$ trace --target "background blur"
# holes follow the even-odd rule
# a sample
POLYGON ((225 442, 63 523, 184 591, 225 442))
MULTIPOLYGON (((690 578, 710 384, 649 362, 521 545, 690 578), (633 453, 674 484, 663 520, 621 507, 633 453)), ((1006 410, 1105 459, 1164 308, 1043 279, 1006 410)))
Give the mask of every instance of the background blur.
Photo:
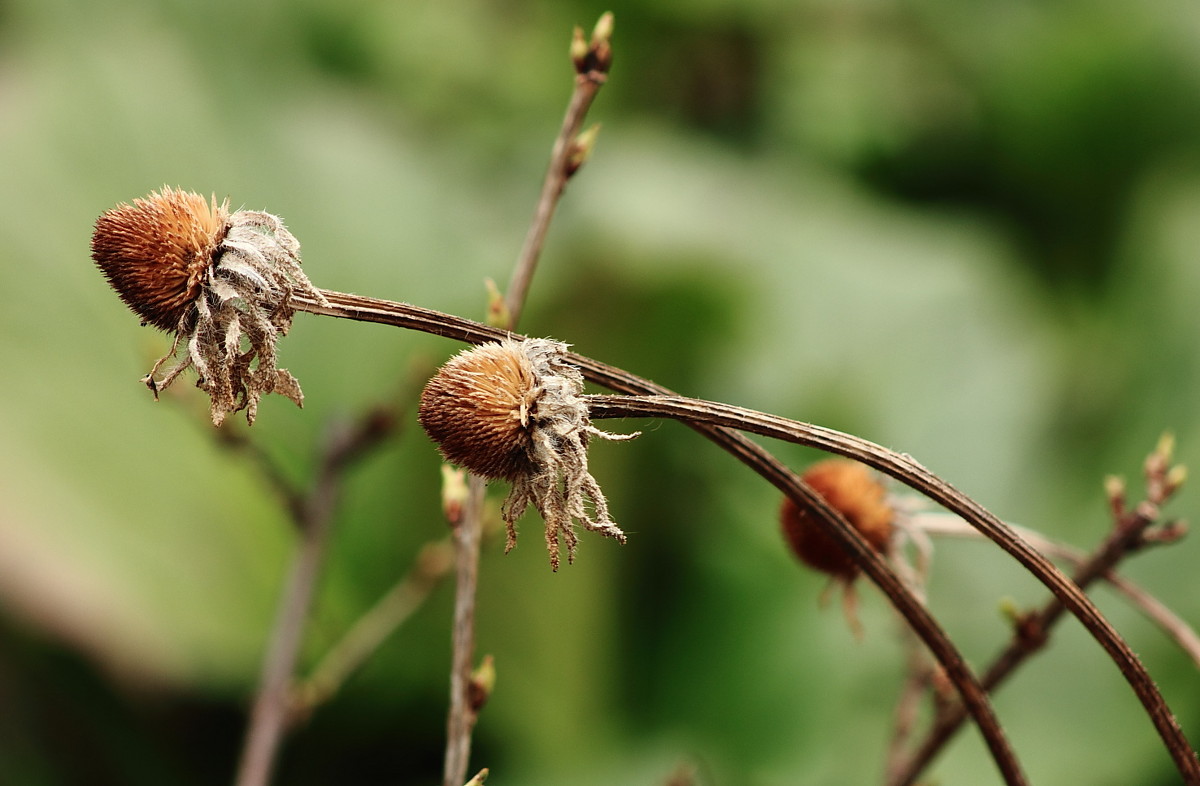
MULTIPOLYGON (((484 278, 507 282, 571 86, 570 27, 616 12, 615 67, 590 119, 604 123, 594 157, 566 193, 521 327, 685 392, 825 424, 910 453, 1005 518, 1088 547, 1107 531, 1102 476, 1125 473, 1136 494, 1141 461, 1164 429, 1177 433, 1183 463, 1200 463, 1200 8, 1181 0, 1049 2, 708 0, 520 1, 4 0, 0 5, 0 733, 0 781, 7 784, 204 784, 228 782, 292 538, 288 521, 250 463, 218 446, 197 393, 185 380, 157 405, 137 380, 169 343, 126 311, 88 259, 91 226, 99 212, 169 183, 282 215, 303 244, 306 271, 318 286, 404 300, 477 318, 485 311, 484 278)), ((823 580, 793 563, 777 536, 775 491, 677 423, 628 424, 648 432, 634 443, 595 445, 592 464, 630 544, 583 536, 577 564, 552 575, 534 518, 510 556, 493 539, 483 553, 479 651, 494 653, 500 678, 478 728, 473 766, 491 766, 494 784, 662 784, 679 765, 695 766, 706 785, 857 784, 877 781, 904 661, 890 610, 870 585, 861 587, 867 640, 856 643, 836 607, 818 609, 823 580)), ((307 393, 304 411, 272 397, 250 433, 299 481, 330 423, 380 401, 405 405, 404 434, 351 475, 305 651, 308 667, 406 570, 420 545, 441 535, 438 456, 414 422, 412 382, 459 348, 442 339, 300 314, 281 354, 307 393)), ((452 598, 447 584, 284 749, 279 784, 427 784, 440 780, 452 598)), ((1034 783, 1176 783, 1166 752, 1116 669, 1075 623, 1064 624, 1051 647, 997 697, 997 708, 1034 783)), ((974 663, 985 663, 1006 636, 1000 601, 1039 602, 1044 591, 990 545, 941 544, 930 604, 974 663)), ((1200 681, 1190 661, 1118 598, 1099 588, 1097 600, 1139 651, 1193 740, 1200 739, 1200 681)), ((1194 540, 1133 559, 1127 571, 1194 623, 1200 622, 1194 540)), ((978 735, 968 730, 934 768, 943 783, 997 782, 978 735)), ((1169 514, 1194 518, 1198 496, 1186 490, 1169 514)), ((817 454, 774 445, 797 468, 817 454)))

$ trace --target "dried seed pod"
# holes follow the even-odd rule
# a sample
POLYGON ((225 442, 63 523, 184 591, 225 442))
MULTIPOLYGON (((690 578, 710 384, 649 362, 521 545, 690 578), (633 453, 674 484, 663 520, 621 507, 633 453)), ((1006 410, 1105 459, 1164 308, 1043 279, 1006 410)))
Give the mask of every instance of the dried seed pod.
POLYGON ((538 393, 532 361, 517 342, 487 344, 464 351, 448 361, 426 386, 421 397, 419 413, 420 423, 448 462, 461 466, 484 478, 512 480, 533 470, 530 413, 538 393))
POLYGON ((245 409, 252 424, 261 396, 274 391, 302 405, 303 396, 297 381, 286 370, 276 368, 277 340, 289 330, 292 316, 291 297, 298 291, 322 303, 326 302, 300 269, 299 244, 276 215, 253 211, 228 212, 228 204, 165 186, 162 190, 107 211, 96 222, 91 247, 93 260, 125 303, 145 322, 176 334, 171 349, 143 380, 156 396, 190 366, 200 375, 196 385, 210 395, 213 424, 219 425, 228 413, 245 409), (159 380, 157 370, 179 354, 177 362, 159 380))
MULTIPOLYGON (((813 465, 802 474, 802 479, 832 507, 839 511, 877 552, 886 553, 891 536, 894 512, 886 498, 886 489, 867 467, 857 462, 840 459, 827 459, 813 465)), ((817 524, 817 512, 796 505, 790 498, 785 498, 780 515, 783 532, 794 553, 808 566, 848 583, 857 576, 858 568, 848 553, 817 524)))
POLYGON ((228 203, 217 204, 215 196, 209 202, 197 194, 164 187, 161 193, 153 193, 146 199, 135 199, 133 205, 121 205, 105 213, 97 220, 92 242, 92 257, 123 301, 148 324, 167 331, 175 330, 200 291, 218 244, 228 229, 228 203))
POLYGON ((420 399, 419 422, 447 460, 485 478, 510 480, 513 487, 502 509, 508 535, 506 552, 516 544, 515 522, 531 503, 545 519, 547 544, 553 569, 558 570, 560 541, 566 542, 569 562, 573 562, 577 543, 571 520, 578 519, 585 528, 625 542, 625 535, 609 516, 606 499, 587 467, 587 438, 626 439, 636 435, 612 435, 592 427, 583 394, 583 375, 566 361, 566 344, 542 339, 490 343, 464 351, 447 362, 427 384, 420 399))

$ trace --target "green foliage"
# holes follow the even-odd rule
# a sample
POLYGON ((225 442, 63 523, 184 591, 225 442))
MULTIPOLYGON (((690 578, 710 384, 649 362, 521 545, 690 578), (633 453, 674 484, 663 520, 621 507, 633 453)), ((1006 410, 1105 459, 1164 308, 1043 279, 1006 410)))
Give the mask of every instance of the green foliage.
MULTIPOLYGON (((737 403, 850 431, 911 454, 1004 517, 1086 546, 1107 529, 1100 478, 1114 471, 1132 479, 1161 430, 1176 432, 1182 462, 1195 464, 1200 435, 1199 311, 1200 103, 1196 97, 1197 9, 1186 3, 719 2, 617 3, 614 69, 592 115, 604 124, 592 159, 571 186, 553 227, 523 326, 687 394, 737 403)), ((124 310, 87 258, 91 223, 102 210, 169 183, 282 215, 303 245, 306 272, 317 285, 483 316, 486 278, 508 279, 570 86, 569 31, 604 10, 584 3, 212 2, 13 0, 0 8, 0 369, 0 781, 19 783, 205 783, 227 779, 292 540, 286 517, 249 463, 215 444, 196 390, 155 403, 137 381, 168 343, 124 310)), ((889 612, 864 585, 866 643, 856 644, 834 609, 817 609, 822 582, 790 561, 775 530, 776 493, 685 428, 645 423, 637 442, 594 447, 593 466, 630 544, 584 537, 576 566, 549 573, 537 522, 527 520, 516 552, 484 544, 479 648, 497 656, 497 692, 481 717, 474 759, 500 784, 662 783, 681 761, 695 761, 715 784, 863 783, 877 779, 903 662, 889 612)), ((449 654, 450 596, 443 588, 284 752, 280 783, 429 783, 438 777, 449 654)), ((1069 624, 1037 665, 1002 692, 997 707, 1034 782, 1170 782, 1169 761, 1115 668, 1069 624)), ((402 438, 351 476, 305 652, 308 666, 404 571, 421 544, 444 533, 437 508, 438 460, 408 408, 402 438)), ((327 423, 401 394, 457 346, 427 336, 300 315, 280 354, 308 394, 304 411, 267 399, 251 432, 297 481, 306 477, 327 423)), ((1036 603, 1043 593, 991 547, 959 543, 939 549, 931 603, 974 663, 984 663, 1004 638, 998 598, 1036 603)), ((1200 737, 1195 668, 1124 605, 1100 592, 1102 607, 1130 637, 1193 737, 1200 737)), ((1186 618, 1200 621, 1193 543, 1135 558, 1127 569, 1186 618)), ((942 781, 980 783, 996 776, 976 735, 967 733, 936 766, 942 781)), ((814 455, 782 446, 778 453, 798 466, 814 455)), ((1189 516, 1196 499, 1186 487, 1174 514, 1189 516)))

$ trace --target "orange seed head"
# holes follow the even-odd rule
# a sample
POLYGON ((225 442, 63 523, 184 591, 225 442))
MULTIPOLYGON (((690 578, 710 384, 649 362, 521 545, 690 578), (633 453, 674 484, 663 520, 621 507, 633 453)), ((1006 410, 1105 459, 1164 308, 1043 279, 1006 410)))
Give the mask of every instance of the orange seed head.
POLYGON ((500 510, 506 526, 506 552, 516 546, 516 522, 531 504, 542 515, 552 570, 559 568, 561 544, 566 543, 568 562, 573 562, 578 542, 573 523, 576 519, 587 529, 625 543, 627 537, 610 517, 605 496, 588 469, 587 449, 590 437, 620 441, 638 436, 609 434, 591 425, 581 370, 570 363, 566 344, 548 339, 510 339, 467 349, 449 360, 426 385, 419 405, 419 420, 428 435, 437 443, 444 458, 484 478, 510 480, 511 490, 500 510))
POLYGON ((515 341, 488 344, 461 352, 445 364, 426 386, 420 400, 419 421, 432 440, 437 443, 445 459, 485 478, 511 480, 531 471, 531 418, 538 393, 532 361, 515 341))
POLYGON ((214 252, 227 230, 228 204, 217 205, 214 195, 210 203, 198 194, 165 187, 159 192, 152 192, 148 197, 134 199, 132 205, 123 203, 101 215, 96 223, 91 246, 93 259, 124 302, 147 323, 165 330, 177 330, 189 306, 200 294, 205 273, 213 263, 214 252))
MULTIPOLYGON (((894 512, 886 500, 886 489, 867 467, 857 462, 841 459, 828 459, 812 465, 801 477, 832 507, 839 511, 877 552, 885 553, 891 535, 894 512)), ((815 511, 798 506, 789 498, 785 498, 780 515, 783 532, 794 553, 810 567, 848 582, 857 576, 858 567, 843 548, 827 535, 817 522, 819 514, 815 511)))

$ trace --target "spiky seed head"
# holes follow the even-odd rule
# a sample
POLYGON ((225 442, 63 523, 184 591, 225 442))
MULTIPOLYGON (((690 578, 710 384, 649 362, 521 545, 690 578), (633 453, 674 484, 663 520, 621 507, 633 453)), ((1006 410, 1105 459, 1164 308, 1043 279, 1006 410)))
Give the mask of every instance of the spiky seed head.
POLYGON ((200 294, 206 272, 214 263, 214 253, 228 229, 228 203, 217 204, 215 196, 209 201, 198 194, 164 186, 162 190, 134 200, 132 204, 122 203, 101 215, 96 223, 91 245, 93 259, 123 301, 147 323, 164 330, 176 330, 190 306, 200 294))
POLYGON ((506 551, 516 546, 516 521, 531 504, 543 516, 551 566, 556 571, 560 563, 560 545, 566 541, 568 561, 573 561, 578 540, 572 525, 576 519, 588 529, 625 543, 625 535, 610 517, 603 492, 588 470, 587 449, 590 437, 621 441, 638 435, 613 435, 591 426, 581 370, 570 363, 566 344, 546 339, 521 339, 487 344, 463 352, 448 361, 422 392, 418 420, 447 460, 485 478, 510 480, 512 487, 501 511, 506 527, 506 551))
POLYGON ((530 420, 538 392, 532 362, 518 342, 505 341, 465 350, 446 363, 425 387, 420 400, 419 421, 447 461, 459 465, 484 478, 512 480, 531 471, 532 431, 530 420))
POLYGON ((300 245, 279 217, 265 212, 242 210, 229 214, 227 203, 207 202, 197 194, 168 188, 107 211, 97 220, 92 242, 93 259, 123 300, 147 323, 176 334, 170 349, 142 380, 157 398, 188 368, 197 369, 197 386, 210 395, 212 422, 219 426, 230 412, 246 410, 247 421, 253 424, 262 395, 278 393, 301 405, 304 398, 297 380, 285 369, 277 368, 279 338, 290 330, 296 294, 323 305, 329 304, 300 268, 300 245), (160 378, 158 370, 168 363, 173 363, 160 378))
MULTIPOLYGON (((802 474, 803 480, 832 507, 839 511, 878 553, 886 552, 892 531, 894 509, 887 503, 885 487, 867 467, 857 462, 841 459, 827 459, 813 465, 802 474)), ((806 564, 813 568, 848 582, 856 577, 859 569, 848 553, 823 530, 817 521, 819 514, 815 511, 799 506, 789 498, 785 498, 780 514, 783 532, 794 553, 806 564)))

